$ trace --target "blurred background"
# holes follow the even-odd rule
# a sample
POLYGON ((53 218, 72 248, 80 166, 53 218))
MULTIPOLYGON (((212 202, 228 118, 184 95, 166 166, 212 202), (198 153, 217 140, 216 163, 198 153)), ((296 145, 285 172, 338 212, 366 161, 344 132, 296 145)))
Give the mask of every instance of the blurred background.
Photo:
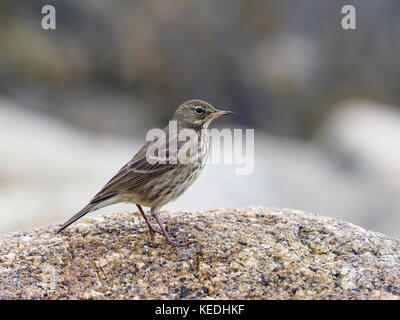
MULTIPOLYGON (((236 118, 219 120, 216 127, 255 128, 255 171, 249 176, 234 176, 234 165, 208 165, 200 178, 179 200, 165 207, 171 210, 190 210, 257 205, 301 209, 338 218, 400 238, 400 2, 396 0, 322 1, 216 0, 154 0, 138 1, 80 0, 46 1, 1 0, 0 5, 0 234, 62 221, 77 212, 141 146, 148 129, 165 126, 175 108, 186 99, 200 98, 237 113, 236 118), (56 7, 56 30, 43 30, 41 9, 47 3, 56 7), (343 30, 341 9, 347 3, 356 7, 356 30, 343 30), (210 201, 202 201, 205 191, 210 201)), ((102 209, 102 213, 137 209, 132 204, 102 209)))

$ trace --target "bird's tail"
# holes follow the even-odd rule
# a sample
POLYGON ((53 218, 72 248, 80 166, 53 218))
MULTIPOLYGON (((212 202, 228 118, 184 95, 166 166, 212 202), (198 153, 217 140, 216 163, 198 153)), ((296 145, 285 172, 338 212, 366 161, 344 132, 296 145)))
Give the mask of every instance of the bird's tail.
POLYGON ((88 213, 95 210, 96 204, 90 203, 87 205, 80 211, 63 224, 62 227, 55 233, 57 234, 64 230, 66 228, 73 223, 88 213))

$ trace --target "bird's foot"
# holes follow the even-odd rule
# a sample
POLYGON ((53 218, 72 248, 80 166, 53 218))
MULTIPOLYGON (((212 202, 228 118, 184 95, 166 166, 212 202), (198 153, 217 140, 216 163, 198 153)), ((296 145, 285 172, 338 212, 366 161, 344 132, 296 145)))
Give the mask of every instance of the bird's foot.
POLYGON ((147 240, 146 241, 149 245, 156 246, 160 246, 166 244, 168 244, 172 246, 173 247, 184 247, 188 246, 193 243, 197 242, 197 240, 190 240, 186 242, 177 242, 170 239, 168 241, 167 239, 163 242, 155 242, 147 240))
POLYGON ((167 243, 174 247, 183 247, 188 246, 193 243, 198 242, 195 240, 190 240, 186 242, 177 242, 170 239, 166 239, 165 242, 166 243, 167 243))
POLYGON ((150 226, 148 230, 135 230, 140 234, 141 234, 145 233, 150 232, 150 234, 154 235, 156 233, 163 234, 162 231, 161 231, 157 229, 152 226, 151 228, 150 226))

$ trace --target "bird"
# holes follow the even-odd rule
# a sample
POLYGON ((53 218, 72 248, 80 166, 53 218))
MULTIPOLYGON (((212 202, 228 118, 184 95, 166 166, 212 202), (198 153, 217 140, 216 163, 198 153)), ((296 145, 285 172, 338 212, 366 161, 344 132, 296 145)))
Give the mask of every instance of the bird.
POLYGON ((181 196, 194 182, 198 178, 204 167, 209 153, 209 133, 207 129, 212 121, 220 116, 233 115, 233 111, 218 110, 209 103, 199 99, 193 99, 184 102, 176 109, 171 120, 161 133, 151 141, 147 141, 131 160, 122 167, 89 202, 85 207, 68 220, 58 229, 57 234, 88 213, 113 204, 124 202, 136 204, 148 227, 151 234, 158 233, 163 235, 166 243, 174 247, 186 246, 195 241, 181 242, 174 241, 163 226, 159 216, 160 209, 165 205, 181 196), (152 224, 141 206, 150 207, 150 212, 159 226, 159 230, 152 224))

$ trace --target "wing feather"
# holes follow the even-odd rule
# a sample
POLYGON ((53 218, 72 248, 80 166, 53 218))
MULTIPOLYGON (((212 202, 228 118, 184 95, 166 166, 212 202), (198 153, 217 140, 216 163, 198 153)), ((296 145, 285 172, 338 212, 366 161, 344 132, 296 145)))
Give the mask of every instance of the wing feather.
POLYGON ((134 189, 134 188, 139 186, 153 178, 163 174, 175 168, 177 164, 169 163, 169 152, 165 150, 166 159, 166 163, 157 162, 153 164, 147 161, 146 154, 149 146, 155 142, 147 143, 139 150, 132 160, 122 167, 118 173, 108 181, 106 185, 94 196, 90 203, 94 203, 99 202, 114 196, 122 191, 134 189))

